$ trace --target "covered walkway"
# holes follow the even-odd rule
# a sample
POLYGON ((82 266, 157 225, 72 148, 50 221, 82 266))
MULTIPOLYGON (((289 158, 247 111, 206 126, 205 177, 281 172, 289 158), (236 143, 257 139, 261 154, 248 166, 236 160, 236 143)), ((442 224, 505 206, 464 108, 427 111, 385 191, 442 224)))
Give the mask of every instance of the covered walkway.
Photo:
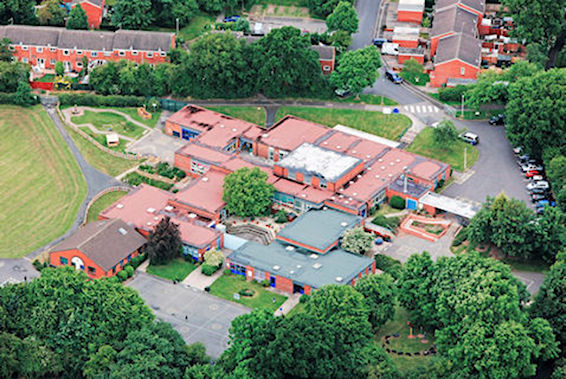
POLYGON ((429 192, 420 199, 419 201, 422 206, 427 206, 432 207, 438 210, 453 214, 469 221, 481 208, 481 206, 475 203, 463 201, 435 193, 429 192))

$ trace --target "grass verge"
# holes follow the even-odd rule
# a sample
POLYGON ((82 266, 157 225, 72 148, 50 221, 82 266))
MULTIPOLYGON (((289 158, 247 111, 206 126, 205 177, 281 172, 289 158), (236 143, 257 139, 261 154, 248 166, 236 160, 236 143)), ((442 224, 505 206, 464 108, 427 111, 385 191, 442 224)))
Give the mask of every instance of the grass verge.
POLYGON ((183 280, 193 271, 197 268, 197 265, 191 262, 186 261, 182 258, 177 258, 164 265, 152 265, 150 264, 147 268, 147 272, 153 275, 161 277, 172 281, 175 280, 179 282, 183 280))
POLYGON ((373 105, 378 105, 391 106, 399 104, 393 100, 383 96, 376 95, 360 94, 358 100, 355 96, 351 96, 344 99, 338 99, 333 101, 344 103, 363 103, 373 105))
POLYGON ((266 119, 266 113, 264 107, 244 106, 212 106, 207 108, 214 111, 225 114, 232 117, 240 119, 259 125, 265 125, 266 119))
POLYGON ((0 198, 0 258, 13 258, 22 257, 65 233, 73 224, 80 206, 86 197, 87 187, 84 177, 75 159, 63 138, 41 106, 23 108, 14 106, 0 105, 0 190, 2 194, 0 198))
POLYGON ((473 166, 479 157, 479 153, 476 147, 459 140, 453 142, 453 144, 448 148, 439 148, 435 143, 433 139, 433 128, 426 128, 421 132, 420 132, 406 150, 423 156, 435 159, 450 164, 454 170, 464 171, 464 152, 467 148, 467 169, 473 166))
POLYGON ((127 194, 127 192, 118 190, 119 191, 113 191, 105 194, 92 203, 92 204, 88 211, 87 216, 87 222, 92 222, 97 220, 100 213, 121 198, 127 194))
POLYGON ((398 139, 403 130, 411 125, 411 120, 406 116, 398 114, 394 114, 386 115, 380 112, 360 110, 332 108, 304 107, 281 107, 277 112, 276 117, 276 121, 287 115, 292 115, 327 126, 332 127, 339 124, 354 128, 369 133, 393 140, 398 139))
POLYGON ((266 308, 272 311, 277 310, 285 301, 287 297, 272 292, 257 283, 246 281, 244 277, 239 275, 232 275, 222 274, 210 287, 210 293, 221 298, 239 303, 253 309, 262 308, 266 308), (249 289, 254 291, 254 295, 250 297, 240 296, 239 300, 234 300, 234 293, 239 293, 239 291, 245 289, 249 289), (273 302, 273 298, 275 298, 275 302, 273 302))
POLYGON ((206 25, 215 23, 216 17, 205 13, 201 13, 194 16, 191 20, 189 24, 180 29, 179 36, 183 38, 186 42, 187 41, 191 40, 201 35, 205 30, 206 25))

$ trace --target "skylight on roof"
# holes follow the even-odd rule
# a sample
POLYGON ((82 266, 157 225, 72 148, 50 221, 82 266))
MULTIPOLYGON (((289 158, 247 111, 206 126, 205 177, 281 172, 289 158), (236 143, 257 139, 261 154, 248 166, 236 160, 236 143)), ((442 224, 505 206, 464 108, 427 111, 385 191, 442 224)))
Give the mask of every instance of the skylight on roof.
POLYGON ((154 213, 156 210, 155 209, 150 207, 151 208, 147 208, 147 212, 150 213, 154 213))
POLYGON ((118 230, 120 234, 125 235, 127 234, 127 231, 123 228, 120 227, 118 230))

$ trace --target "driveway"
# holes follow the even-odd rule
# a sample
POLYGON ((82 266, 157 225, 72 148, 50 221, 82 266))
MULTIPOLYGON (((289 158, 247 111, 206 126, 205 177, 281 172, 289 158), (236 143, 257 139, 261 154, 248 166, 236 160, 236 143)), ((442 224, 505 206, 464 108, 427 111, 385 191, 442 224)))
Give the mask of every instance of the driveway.
POLYGON ((154 129, 145 136, 128 146, 127 150, 131 152, 141 154, 145 156, 148 155, 152 155, 157 157, 172 164, 174 163, 174 152, 186 144, 184 140, 167 135, 158 129, 154 129))
POLYGON ((461 197, 480 202, 484 202, 487 196, 495 196, 503 191, 507 196, 525 201, 527 205, 531 204, 526 187, 526 182, 517 164, 510 144, 505 135, 505 129, 500 126, 495 127, 490 125, 485 121, 457 121, 456 125, 460 128, 466 128, 470 131, 480 136, 480 142, 477 146, 480 153, 477 163, 471 169, 475 172, 468 180, 461 184, 453 183, 442 194, 453 197, 461 197))
POLYGON ((206 346, 208 355, 217 359, 227 347, 229 330, 232 320, 237 316, 248 313, 250 309, 241 305, 217 298, 201 291, 184 287, 180 285, 174 285, 170 282, 150 275, 143 272, 137 272, 135 277, 126 285, 137 290, 155 314, 158 319, 170 323, 182 336, 188 344, 200 341, 206 346))
POLYGON ((33 266, 28 260, 22 258, 20 259, 0 259, 0 287, 5 283, 10 283, 23 282, 30 279, 38 277, 40 274, 33 266))

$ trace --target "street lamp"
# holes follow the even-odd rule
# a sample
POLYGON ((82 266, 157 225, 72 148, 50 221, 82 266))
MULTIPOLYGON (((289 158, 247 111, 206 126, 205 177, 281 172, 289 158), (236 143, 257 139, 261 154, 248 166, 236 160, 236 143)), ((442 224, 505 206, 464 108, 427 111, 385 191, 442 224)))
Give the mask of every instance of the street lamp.
POLYGON ((465 96, 466 95, 462 94, 461 107, 461 119, 464 119, 464 100, 465 96))

